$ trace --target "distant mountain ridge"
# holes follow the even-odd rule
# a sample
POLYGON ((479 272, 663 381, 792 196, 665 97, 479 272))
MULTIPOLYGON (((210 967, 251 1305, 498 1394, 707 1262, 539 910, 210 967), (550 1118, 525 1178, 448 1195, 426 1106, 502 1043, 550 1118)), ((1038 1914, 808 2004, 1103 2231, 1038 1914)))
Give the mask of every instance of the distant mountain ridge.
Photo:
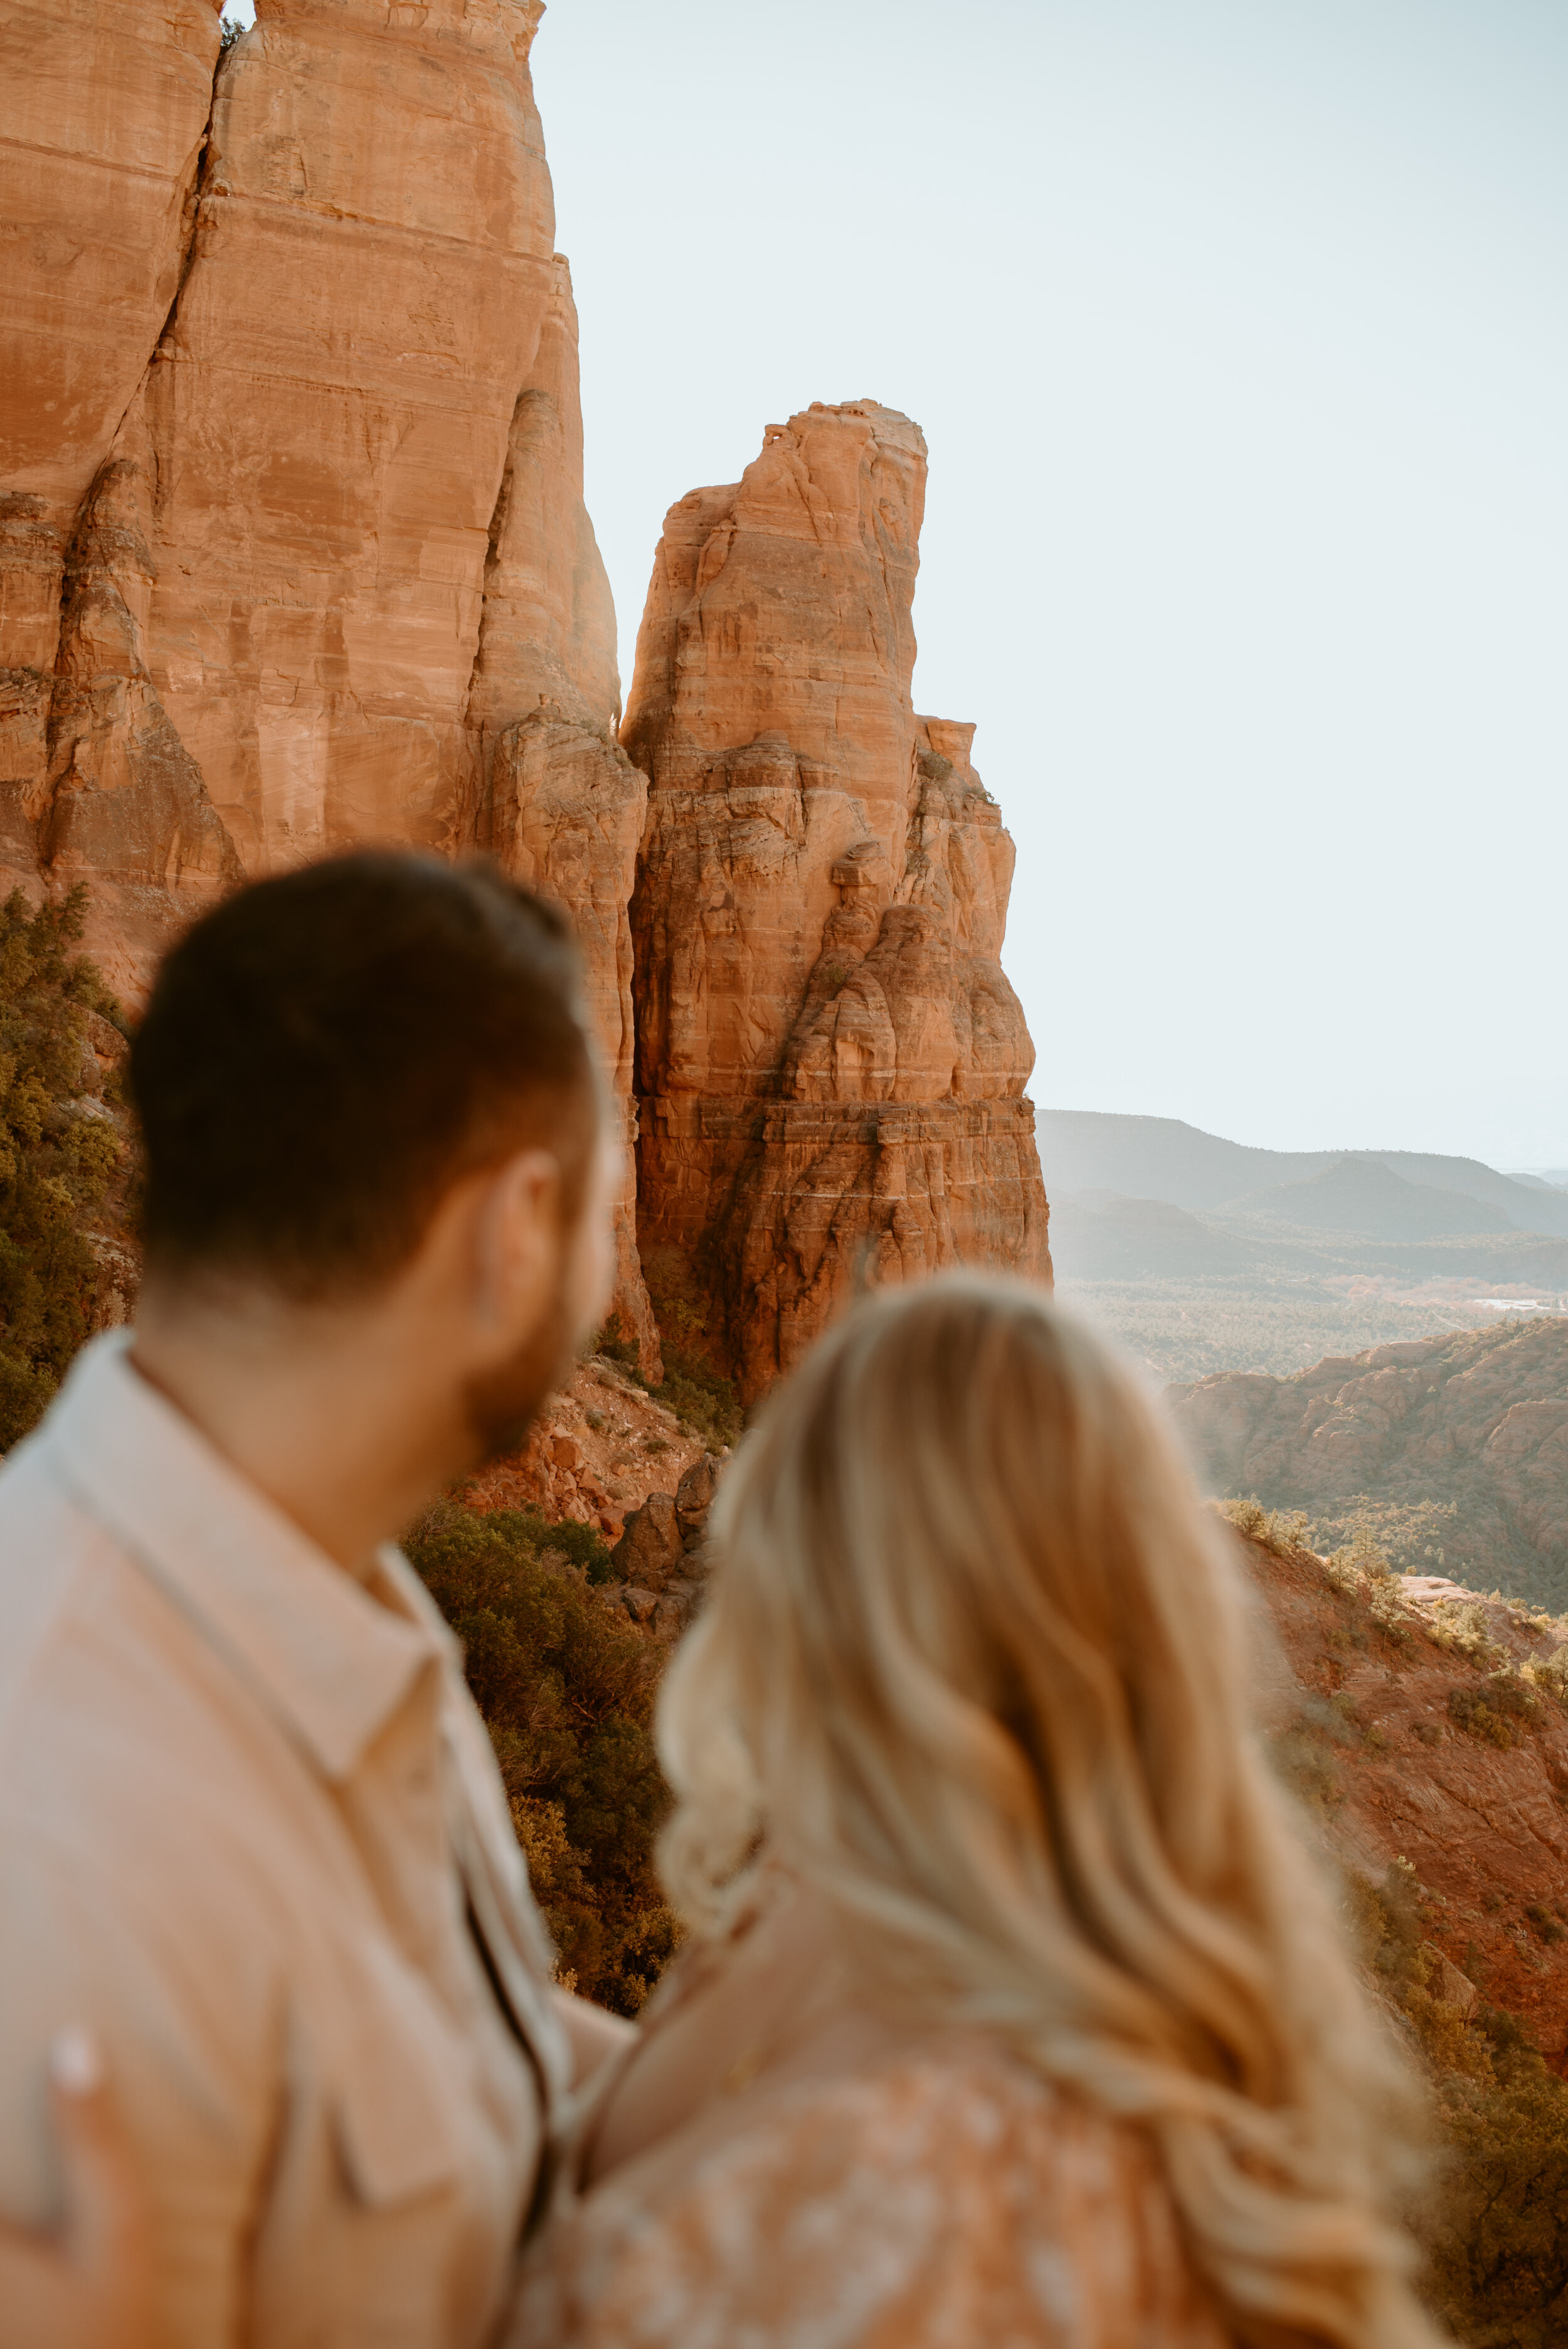
POLYGON ((1503 1207, 1473 1195, 1407 1179, 1382 1159, 1346 1154, 1304 1180, 1275 1185, 1231 1202, 1223 1215, 1315 1231, 1398 1242, 1470 1237, 1478 1233, 1515 1232, 1518 1228, 1503 1207))
MULTIPOLYGON (((1522 1181, 1472 1159, 1401 1151, 1280 1152, 1231 1142, 1171 1118, 1047 1109, 1037 1111, 1037 1134, 1047 1195, 1054 1204, 1090 1192, 1163 1203, 1187 1211, 1289 1221, 1277 1199, 1265 1205, 1268 1196, 1358 1164, 1381 1166, 1412 1188, 1444 1196, 1443 1234, 1515 1231, 1568 1239, 1568 1195, 1542 1183, 1522 1181), (1469 1223, 1455 1220, 1455 1203, 1464 1199, 1495 1212, 1469 1223)), ((1435 1237, 1439 1230, 1423 1201, 1411 1209, 1423 1229, 1318 1222, 1308 1227, 1369 1231, 1375 1237, 1435 1237)))

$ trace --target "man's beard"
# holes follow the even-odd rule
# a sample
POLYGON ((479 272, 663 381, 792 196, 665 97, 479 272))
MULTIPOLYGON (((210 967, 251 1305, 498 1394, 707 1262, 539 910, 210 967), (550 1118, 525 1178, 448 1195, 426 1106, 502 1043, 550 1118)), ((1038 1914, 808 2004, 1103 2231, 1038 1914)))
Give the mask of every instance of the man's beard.
POLYGON ((464 1391, 464 1405, 476 1448, 476 1466, 521 1450, 543 1403, 567 1381, 575 1355, 563 1269, 552 1306, 527 1341, 507 1363, 469 1381, 464 1391))

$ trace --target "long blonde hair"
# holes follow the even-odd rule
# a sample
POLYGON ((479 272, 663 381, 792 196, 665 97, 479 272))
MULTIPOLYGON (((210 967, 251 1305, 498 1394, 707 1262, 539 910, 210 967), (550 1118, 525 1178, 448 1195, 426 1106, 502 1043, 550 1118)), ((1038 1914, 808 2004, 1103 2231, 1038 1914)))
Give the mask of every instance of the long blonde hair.
POLYGON ((1384 2214, 1402 2185, 1413 2095, 1391 2035, 1358 1984, 1320 1868, 1260 1749, 1249 1700, 1258 1650, 1231 1536, 1202 1507, 1155 1411, 1108 1351, 1032 1288, 963 1274, 882 1296, 842 1320, 769 1402, 727 1475, 714 1516, 717 1562, 709 1603, 673 1663, 660 1707, 660 1753, 678 1801, 661 1853, 671 1899, 698 1932, 723 1930, 767 1850, 828 1895, 878 1977, 939 2021, 973 2023, 1001 2035, 1041 2072, 1151 2133, 1193 2261, 1242 2342, 1424 2349, 1439 2339, 1410 2292, 1408 2244, 1384 2214))

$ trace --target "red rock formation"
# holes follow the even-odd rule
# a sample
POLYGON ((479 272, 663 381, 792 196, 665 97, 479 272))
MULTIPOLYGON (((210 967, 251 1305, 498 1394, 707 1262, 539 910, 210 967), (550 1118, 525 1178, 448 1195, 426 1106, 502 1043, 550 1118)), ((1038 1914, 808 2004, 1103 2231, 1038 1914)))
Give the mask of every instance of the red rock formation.
POLYGON ((621 1537, 627 1516, 681 1485, 709 1459, 704 1438, 680 1424, 676 1413, 604 1357, 578 1365, 565 1387, 546 1404, 523 1452, 487 1466, 464 1486, 464 1504, 482 1510, 534 1506, 551 1517, 596 1526, 613 1543, 621 1537))
POLYGON ((107 0, 19 0, 6 11, 4 45, 5 101, 0 124, 5 328, 0 338, 0 860, 11 874, 36 879, 31 826, 45 804, 49 709, 58 642, 64 557, 86 498, 137 390, 176 291, 189 234, 189 209, 211 104, 221 0, 170 0, 155 9, 107 0))
POLYGON ((902 1278, 956 1261, 991 1262, 1047 1278, 1047 1210, 1024 1087, 1034 1058, 1020 1008, 998 962, 1013 864, 1013 845, 968 759, 973 729, 915 717, 910 691, 915 648, 911 616, 925 475, 924 440, 910 420, 871 401, 811 409, 767 432, 762 453, 738 485, 693 492, 670 512, 655 564, 623 740, 649 779, 648 821, 632 915, 637 966, 640 1239, 654 1287, 669 1293, 752 1397, 797 1358, 859 1276, 902 1278))
POLYGON ((1339 1857, 1375 1882, 1403 1859, 1429 1894, 1424 1927, 1440 1960, 1434 1994, 1464 2015, 1478 1995, 1517 2016, 1557 2069, 1568 2065, 1568 1937, 1560 1914, 1568 1864, 1568 1723, 1563 1705, 1564 1626, 1428 1578, 1358 1578, 1291 1545, 1248 1545, 1249 1563, 1284 1647, 1295 1684, 1274 1692, 1281 1757, 1339 1857), (1501 1671, 1525 1710, 1498 1714, 1486 1703, 1493 1675, 1501 1671))
POLYGON ((512 412, 504 472, 490 526, 480 636, 468 705, 468 723, 480 740, 487 776, 498 730, 535 708, 552 708, 575 721, 614 735, 622 717, 615 617, 609 583, 583 499, 583 451, 576 309, 567 259, 556 254, 538 346, 512 412))
POLYGON ((621 709, 611 588, 583 497, 583 444, 575 311, 567 261, 555 255, 551 297, 536 357, 513 413, 504 474, 490 532, 479 647, 467 710, 474 811, 463 828, 514 874, 568 907, 583 947, 591 1002, 626 1143, 622 1187, 616 1204, 617 1279, 614 1304, 623 1336, 636 1342, 644 1372, 662 1376, 659 1344, 636 1250, 632 954, 628 908, 646 803, 646 782, 614 738, 621 709))
MULTIPOLYGON (((542 0, 259 0, 257 25, 222 60, 211 0, 108 10, 100 0, 42 0, 21 10, 19 136, 5 159, 5 208, 29 222, 11 362, 18 377, 0 524, 19 549, 0 613, 0 855, 21 878, 94 884, 88 943, 119 991, 135 1000, 162 945, 221 887, 356 841, 394 840, 455 852, 481 839, 520 876, 563 899, 579 924, 612 1085, 632 1134, 629 899, 646 789, 613 737, 619 712, 613 605, 583 500, 575 320, 527 62, 542 0)), ((621 1324, 656 1376, 659 1349, 635 1253, 631 1160, 619 1209, 621 1324)))
MULTIPOLYGON (((49 737, 47 774, 27 808, 46 872, 95 877, 100 956, 129 988, 196 897, 235 870, 261 871, 366 837, 455 845, 469 755, 465 728, 490 533, 516 399, 534 357, 554 284, 552 202, 526 63, 540 0, 440 0, 389 13, 382 0, 260 0, 257 24, 210 76, 218 27, 210 11, 192 146, 212 105, 210 136, 177 263, 178 301, 143 320, 141 347, 94 487, 82 481, 49 737)), ((119 84, 101 58, 83 145, 95 153, 150 137, 142 88, 119 84)), ((46 81, 68 70, 80 0, 44 0, 30 13, 46 81)))
POLYGON ((1393 1547, 1407 1525, 1425 1520, 1419 1547, 1443 1547, 1445 1570, 1561 1609, 1568 1600, 1568 1319, 1545 1317, 1490 1330, 1386 1345, 1352 1358, 1330 1358, 1289 1381, 1252 1373, 1225 1373, 1168 1391, 1168 1399, 1210 1490, 1256 1495, 1269 1506, 1298 1507, 1327 1522, 1363 1514, 1393 1547))
POLYGON ((389 16, 381 0, 260 0, 257 26, 232 51, 221 76, 189 274, 147 394, 148 427, 161 475, 149 667, 247 870, 268 869, 367 837, 449 845, 467 762, 464 717, 478 641, 489 536, 517 396, 537 346, 552 283, 553 204, 527 65, 539 0, 442 0, 389 16))

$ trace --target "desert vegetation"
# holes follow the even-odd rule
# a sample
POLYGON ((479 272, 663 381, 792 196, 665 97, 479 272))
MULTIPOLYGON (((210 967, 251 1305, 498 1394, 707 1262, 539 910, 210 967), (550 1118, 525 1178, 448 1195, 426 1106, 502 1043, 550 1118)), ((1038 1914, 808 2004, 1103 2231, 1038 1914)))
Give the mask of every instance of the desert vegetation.
POLYGON ((123 1237, 126 1162, 119 1085, 113 1065, 119 1039, 119 1009, 91 961, 73 951, 82 935, 88 891, 79 885, 57 904, 34 902, 17 889, 0 906, 0 1451, 17 1441, 41 1416, 77 1348, 112 1307, 115 1235, 123 1237), (105 1047, 105 1075, 88 1028, 105 1047))
MULTIPOLYGON (((1446 1963, 1427 1937, 1439 1908, 1408 1863, 1396 1862, 1378 1883, 1347 1871, 1346 1904, 1373 1978, 1412 2043, 1430 2079, 1443 2147, 1433 2196, 1414 2217, 1429 2256, 1430 2300, 1460 2341, 1480 2349, 1550 2349, 1568 2339, 1568 2085, 1548 2064, 1516 2016, 1479 1998, 1467 2014, 1447 1995, 1446 1963)), ((1535 1904, 1532 1921, 1545 1944, 1563 1940, 1568 1909, 1535 1904)))
POLYGON ((595 1588, 609 1578, 609 1551, 601 1537, 584 1526, 549 1523, 539 1511, 476 1511, 453 1501, 434 1511, 407 1537, 407 1552, 464 1646, 468 1681, 489 1728, 536 1892, 557 1946, 561 1978, 583 1994, 628 2015, 640 2009, 674 1944, 676 1930, 653 1870, 653 1847, 666 1799, 650 1734, 652 1704, 664 1650, 641 1632, 595 1588))
POLYGON ((639 1369, 636 1345, 622 1336, 618 1320, 614 1316, 593 1342, 592 1350, 617 1364, 628 1378, 673 1412, 682 1430, 701 1439, 708 1451, 717 1454, 735 1444, 743 1430, 746 1418, 733 1381, 715 1370, 702 1355, 673 1335, 670 1317, 660 1315, 664 1379, 655 1385, 639 1369))

